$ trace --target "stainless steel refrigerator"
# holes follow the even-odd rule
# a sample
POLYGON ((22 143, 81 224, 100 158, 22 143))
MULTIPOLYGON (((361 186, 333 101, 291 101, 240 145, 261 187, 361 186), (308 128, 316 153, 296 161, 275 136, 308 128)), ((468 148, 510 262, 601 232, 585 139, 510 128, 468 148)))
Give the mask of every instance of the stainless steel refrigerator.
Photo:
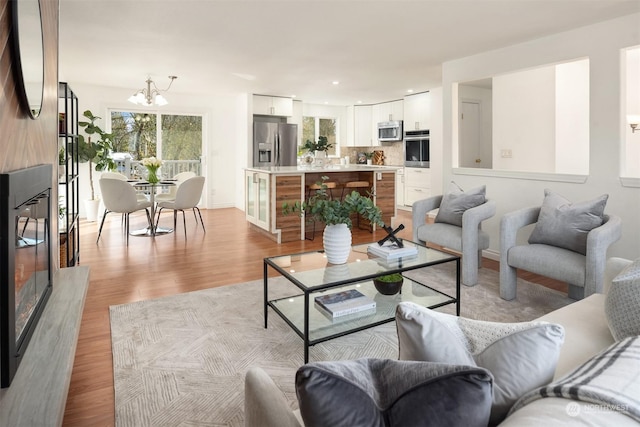
POLYGON ((262 122, 254 122, 254 167, 282 166, 297 166, 297 124, 262 122))

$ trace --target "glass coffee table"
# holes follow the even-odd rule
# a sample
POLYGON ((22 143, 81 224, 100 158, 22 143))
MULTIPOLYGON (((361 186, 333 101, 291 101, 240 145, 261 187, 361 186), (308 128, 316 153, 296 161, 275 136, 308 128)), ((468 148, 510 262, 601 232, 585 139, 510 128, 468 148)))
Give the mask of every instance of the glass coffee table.
POLYGON ((416 246, 417 254, 410 257, 393 260, 377 257, 367 253, 368 244, 354 245, 346 264, 336 265, 328 264, 323 251, 310 252, 264 258, 263 274, 264 290, 264 328, 268 323, 268 307, 272 308, 304 341, 304 362, 308 363, 309 347, 325 341, 393 321, 397 305, 403 301, 410 301, 431 309, 450 304, 456 304, 456 315, 460 314, 460 256, 444 252, 409 241, 404 239, 405 246, 416 246), (375 277, 393 273, 400 273, 450 262, 456 262, 455 296, 449 295, 405 277, 401 292, 394 295, 382 295, 376 289, 373 282, 375 277), (333 318, 326 316, 314 303, 314 297, 348 290, 355 289, 377 302, 375 309, 333 318), (302 292, 282 298, 269 300, 269 266, 298 288, 302 292))

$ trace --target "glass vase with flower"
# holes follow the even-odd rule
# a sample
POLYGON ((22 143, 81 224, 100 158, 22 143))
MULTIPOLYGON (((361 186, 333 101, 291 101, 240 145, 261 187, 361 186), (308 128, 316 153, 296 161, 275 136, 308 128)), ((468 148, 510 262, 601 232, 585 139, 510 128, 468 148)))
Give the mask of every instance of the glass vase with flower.
POLYGON ((159 180, 157 173, 158 170, 163 164, 162 160, 155 157, 148 157, 141 160, 142 165, 147 169, 147 181, 152 184, 158 184, 159 180))

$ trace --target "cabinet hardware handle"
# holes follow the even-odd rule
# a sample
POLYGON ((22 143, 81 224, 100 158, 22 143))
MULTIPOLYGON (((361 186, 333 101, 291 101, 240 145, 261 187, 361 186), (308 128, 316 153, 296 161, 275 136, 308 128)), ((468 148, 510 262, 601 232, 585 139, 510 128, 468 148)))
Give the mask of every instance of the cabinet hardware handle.
POLYGON ((481 159, 479 158, 477 159, 475 159, 475 163, 481 163, 481 159))

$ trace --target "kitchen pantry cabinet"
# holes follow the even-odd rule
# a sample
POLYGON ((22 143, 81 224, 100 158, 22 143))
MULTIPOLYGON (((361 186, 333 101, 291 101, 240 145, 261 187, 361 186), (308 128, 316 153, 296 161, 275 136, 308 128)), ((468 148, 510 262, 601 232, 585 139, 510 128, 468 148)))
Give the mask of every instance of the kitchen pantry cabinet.
POLYGON ((415 168, 405 167, 405 198, 404 202, 406 206, 412 206, 414 202, 431 196, 431 173, 429 168, 415 168))
POLYGON ((404 97, 404 131, 419 130, 425 130, 430 129, 431 101, 431 97, 429 92, 425 92, 404 97))
POLYGON ((378 134, 372 132, 372 105, 360 105, 354 107, 354 146, 367 146, 378 145, 377 137, 373 141, 373 136, 378 134))
POLYGON ((257 95, 253 95, 253 114, 258 115, 280 116, 285 117, 289 117, 293 115, 293 100, 292 98, 257 95))
POLYGON ((245 171, 245 178, 246 203, 245 210, 246 220, 265 230, 269 231, 269 223, 270 215, 269 211, 270 185, 269 174, 250 171, 245 171))

